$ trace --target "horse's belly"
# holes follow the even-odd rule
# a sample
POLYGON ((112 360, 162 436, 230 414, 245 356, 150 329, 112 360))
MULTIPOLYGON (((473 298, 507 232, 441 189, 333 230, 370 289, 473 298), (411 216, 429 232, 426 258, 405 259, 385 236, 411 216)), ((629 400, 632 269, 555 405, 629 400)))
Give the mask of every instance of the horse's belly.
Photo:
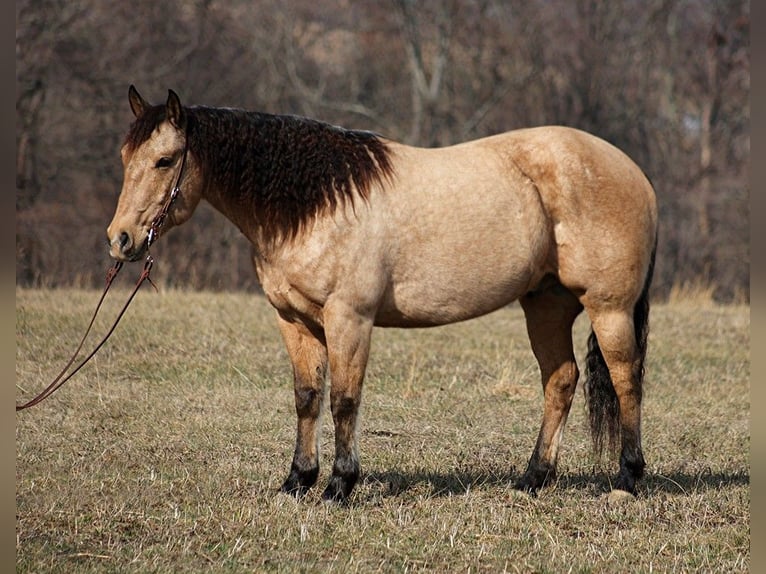
POLYGON ((498 272, 499 268, 467 266, 458 269, 446 270, 442 273, 427 274, 418 278, 391 285, 387 291, 376 315, 375 324, 379 326, 398 327, 425 327, 442 325, 474 318, 491 312, 517 299, 529 289, 529 284, 535 280, 530 270, 515 271, 506 268, 504 272, 498 272))
POLYGON ((500 217, 489 211, 469 213, 470 209, 456 210, 452 213, 462 215, 431 229, 425 224, 418 231, 417 240, 398 243, 398 249, 391 264, 390 280, 376 317, 376 323, 382 326, 419 327, 442 325, 468 319, 489 313, 519 298, 550 272, 548 259, 551 249, 551 236, 542 212, 531 208, 521 213, 499 207, 500 217))

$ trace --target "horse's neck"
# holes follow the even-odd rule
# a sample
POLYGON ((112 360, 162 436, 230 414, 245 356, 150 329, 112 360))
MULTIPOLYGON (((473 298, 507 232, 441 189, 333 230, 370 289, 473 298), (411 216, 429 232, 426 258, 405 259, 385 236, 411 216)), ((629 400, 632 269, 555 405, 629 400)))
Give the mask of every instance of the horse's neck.
POLYGON ((237 226, 253 243, 274 242, 294 238, 314 216, 321 212, 329 213, 348 199, 365 198, 371 185, 391 171, 385 145, 366 132, 350 132, 311 120, 262 114, 212 116, 199 135, 206 146, 207 178, 205 198, 237 226), (279 157, 286 150, 290 158, 279 157))
MULTIPOLYGON (((252 241, 257 223, 253 207, 253 203, 243 191, 239 173, 222 173, 215 169, 222 165, 237 165, 239 161, 230 161, 230 157, 220 157, 215 150, 227 150, 229 155, 241 155, 251 154, 258 144, 253 137, 232 137, 228 129, 213 128, 202 120, 202 130, 197 136, 207 147, 206 153, 203 154, 208 165, 203 167, 204 179, 202 197, 214 208, 233 223, 252 241)), ((236 120, 232 118, 226 120, 236 125, 236 120)))
POLYGON ((206 187, 202 197, 217 211, 238 227, 243 234, 252 242, 260 241, 261 236, 257 220, 257 216, 254 212, 253 206, 237 198, 237 194, 233 190, 225 189, 210 182, 206 187))

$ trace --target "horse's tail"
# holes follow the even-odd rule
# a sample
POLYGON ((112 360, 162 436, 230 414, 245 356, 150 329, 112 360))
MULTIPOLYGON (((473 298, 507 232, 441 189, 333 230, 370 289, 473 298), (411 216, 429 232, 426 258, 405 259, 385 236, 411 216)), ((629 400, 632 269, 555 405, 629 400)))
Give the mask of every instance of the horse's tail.
MULTIPOLYGON (((610 451, 616 452, 620 437, 620 415, 618 399, 605 361, 595 334, 592 329, 588 339, 586 362, 586 374, 584 388, 591 432, 594 448, 599 455, 603 452, 606 440, 608 442, 610 451)), ((638 357, 635 366, 635 378, 640 392, 643 381, 649 323, 649 291, 653 275, 657 243, 656 237, 649 265, 641 294, 635 305, 633 318, 638 357)))

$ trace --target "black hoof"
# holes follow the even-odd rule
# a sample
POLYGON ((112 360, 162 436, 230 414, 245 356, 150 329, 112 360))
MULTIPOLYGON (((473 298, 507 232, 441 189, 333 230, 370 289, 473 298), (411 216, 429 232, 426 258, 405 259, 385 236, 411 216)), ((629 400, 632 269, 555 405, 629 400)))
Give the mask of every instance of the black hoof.
POLYGON ((289 481, 285 481, 281 487, 280 492, 290 495, 297 499, 303 498, 310 488, 305 486, 294 484, 289 481))
POLYGON ((620 459, 620 470, 613 489, 620 490, 636 495, 636 483, 644 474, 645 463, 642 453, 639 451, 629 456, 623 453, 620 459))
POLYGON ((346 504, 358 478, 358 474, 354 475, 347 475, 343 476, 334 474, 331 478, 322 496, 323 501, 346 504))
POLYGON ((281 487, 280 491, 284 493, 289 494, 297 498, 302 498, 316 482, 319 472, 318 467, 304 471, 301 471, 294 467, 292 467, 289 475, 281 487))
POLYGON ((632 474, 625 474, 621 472, 618 476, 613 487, 613 490, 621 490, 629 493, 635 496, 637 494, 636 487, 636 480, 632 474))
POLYGON ((555 481, 556 477, 556 472, 554 468, 546 466, 542 466, 535 468, 528 468, 522 477, 514 486, 515 489, 527 492, 532 495, 536 495, 540 488, 555 481))
POLYGON ((533 496, 536 496, 540 486, 532 482, 522 478, 514 484, 513 488, 520 491, 525 492, 533 496))

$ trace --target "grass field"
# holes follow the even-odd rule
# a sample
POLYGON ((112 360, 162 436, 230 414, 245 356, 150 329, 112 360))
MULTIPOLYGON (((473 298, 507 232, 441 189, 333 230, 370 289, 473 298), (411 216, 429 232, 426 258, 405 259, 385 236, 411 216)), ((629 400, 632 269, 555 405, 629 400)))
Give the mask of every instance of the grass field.
MULTIPOLYGON (((322 446, 320 485, 300 502, 277 492, 287 472, 294 444, 294 407, 289 363, 268 304, 255 295, 192 293, 144 289, 109 343, 81 373, 43 404, 16 414, 16 572, 627 572, 747 572, 750 566, 750 308, 687 303, 656 304, 652 311, 643 426, 647 472, 636 501, 611 506, 604 497, 617 462, 592 456, 582 394, 578 389, 560 455, 558 482, 533 499, 509 487, 522 473, 535 441, 542 411, 541 390, 520 307, 514 305, 477 320, 431 330, 376 330, 365 389, 360 437, 362 476, 347 507, 328 506, 318 500, 332 464, 332 425, 326 412, 322 446)), ((92 290, 16 290, 16 387, 19 402, 43 388, 66 362, 99 295, 92 290)), ((127 293, 117 291, 95 328, 101 333, 127 293)), ((582 357, 589 325, 583 317, 575 325, 578 356, 582 357)))

